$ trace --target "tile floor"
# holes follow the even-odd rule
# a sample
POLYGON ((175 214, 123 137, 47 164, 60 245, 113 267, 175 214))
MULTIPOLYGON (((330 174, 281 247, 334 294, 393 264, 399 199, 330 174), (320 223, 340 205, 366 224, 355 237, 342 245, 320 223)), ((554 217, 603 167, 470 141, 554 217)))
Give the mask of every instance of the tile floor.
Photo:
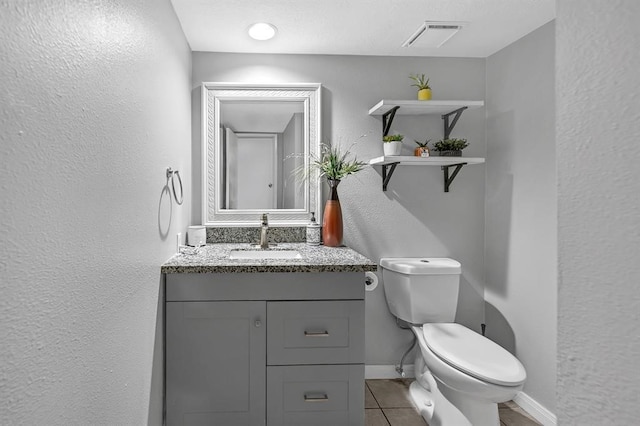
MULTIPOLYGON (((379 379, 374 380, 366 380, 365 391, 365 426, 425 426, 428 425, 413 406, 408 393, 408 388, 413 379, 379 379)), ((501 426, 530 426, 541 425, 514 402, 510 401, 499 405, 501 426)))

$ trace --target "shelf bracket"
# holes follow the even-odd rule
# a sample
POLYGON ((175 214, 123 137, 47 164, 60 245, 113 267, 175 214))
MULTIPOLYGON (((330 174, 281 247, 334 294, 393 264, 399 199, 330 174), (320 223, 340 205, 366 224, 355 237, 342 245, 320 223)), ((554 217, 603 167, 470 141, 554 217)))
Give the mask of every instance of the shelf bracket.
POLYGON ((396 162, 388 164, 382 165, 382 190, 385 191, 387 190, 387 186, 394 171, 399 162, 396 162))
POLYGON ((455 126, 463 111, 469 107, 464 106, 456 110, 446 114, 442 115, 442 119, 444 120, 444 139, 449 139, 451 133, 455 126), (451 123, 449 120, 450 116, 455 114, 451 123))
POLYGON ((382 137, 387 136, 394 118, 396 111, 401 107, 399 106, 395 106, 386 112, 382 115, 383 135, 384 136, 382 137))
POLYGON ((444 192, 449 192, 449 188, 451 184, 459 172, 462 167, 468 163, 458 163, 460 164, 455 164, 443 166, 440 167, 444 172, 444 192), (450 176, 449 172, 449 168, 454 167, 456 168, 450 176))

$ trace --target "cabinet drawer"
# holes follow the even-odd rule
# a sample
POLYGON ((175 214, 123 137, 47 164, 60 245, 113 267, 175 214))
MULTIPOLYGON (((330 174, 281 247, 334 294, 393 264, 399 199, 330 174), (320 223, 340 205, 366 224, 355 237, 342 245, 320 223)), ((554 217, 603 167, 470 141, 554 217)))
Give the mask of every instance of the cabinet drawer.
POLYGON ((364 363, 364 300, 356 301, 316 301, 294 302, 267 302, 267 365, 316 364, 333 364, 364 363))
POLYGON ((296 426, 311 425, 362 425, 364 421, 364 364, 355 365, 276 366, 267 367, 267 425, 279 426, 286 425, 296 426))

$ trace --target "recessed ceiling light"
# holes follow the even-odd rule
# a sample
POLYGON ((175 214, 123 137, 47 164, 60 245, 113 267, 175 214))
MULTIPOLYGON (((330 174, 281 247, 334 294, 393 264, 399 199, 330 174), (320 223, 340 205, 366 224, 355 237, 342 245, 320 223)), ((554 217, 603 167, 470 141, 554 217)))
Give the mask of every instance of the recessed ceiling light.
POLYGON ((268 40, 274 37, 277 31, 276 27, 268 23, 264 23, 256 23, 249 27, 248 32, 251 37, 256 40, 262 40, 260 41, 268 40))

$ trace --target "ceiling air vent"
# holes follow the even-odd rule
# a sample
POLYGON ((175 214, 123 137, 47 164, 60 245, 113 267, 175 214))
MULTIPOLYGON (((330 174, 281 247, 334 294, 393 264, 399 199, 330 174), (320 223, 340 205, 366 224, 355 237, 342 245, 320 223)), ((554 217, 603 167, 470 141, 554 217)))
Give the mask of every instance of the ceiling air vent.
POLYGON ((457 22, 432 22, 426 21, 402 44, 402 47, 415 47, 438 48, 440 47, 458 32, 463 27, 463 23, 457 22))

